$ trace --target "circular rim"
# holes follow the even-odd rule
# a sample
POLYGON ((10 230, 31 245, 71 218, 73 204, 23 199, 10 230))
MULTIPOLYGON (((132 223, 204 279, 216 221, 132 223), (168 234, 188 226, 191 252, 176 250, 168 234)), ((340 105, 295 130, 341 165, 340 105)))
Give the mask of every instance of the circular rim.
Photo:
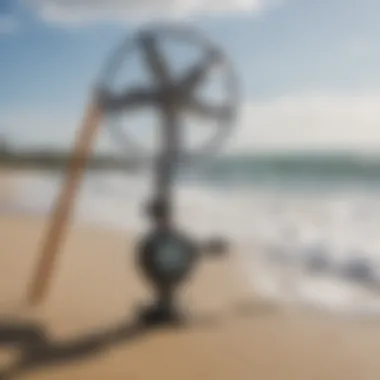
POLYGON ((177 286, 186 281, 194 270, 199 260, 198 248, 195 242, 182 233, 176 230, 172 230, 162 231, 156 230, 144 236, 141 240, 138 247, 138 253, 136 257, 139 267, 145 277, 156 286, 168 285, 173 286, 177 286), (160 254, 159 250, 162 242, 166 240, 171 241, 179 245, 182 251, 180 255, 183 255, 185 260, 185 264, 175 268, 173 270, 161 265, 157 261, 158 257, 160 254))
MULTIPOLYGON (((223 79, 227 100, 223 103, 229 107, 232 111, 231 115, 227 120, 217 121, 215 133, 204 142, 194 149, 187 149, 183 152, 179 152, 179 161, 183 163, 193 163, 215 155, 220 150, 233 128, 239 106, 239 89, 237 76, 232 64, 223 51, 219 48, 209 39, 200 32, 187 26, 180 25, 158 25, 145 29, 140 29, 133 38, 128 37, 123 41, 106 62, 102 71, 98 87, 102 89, 108 90, 115 80, 124 62, 133 54, 134 50, 139 48, 138 41, 141 36, 146 33, 152 33, 162 38, 173 38, 179 41, 185 42, 199 46, 204 53, 215 51, 222 59, 224 74, 223 79)), ((123 116, 117 115, 109 115, 108 120, 110 128, 108 130, 110 134, 120 147, 127 151, 131 151, 133 156, 139 157, 143 160, 151 160, 156 158, 155 153, 150 153, 148 149, 134 139, 122 128, 118 119, 123 116)))

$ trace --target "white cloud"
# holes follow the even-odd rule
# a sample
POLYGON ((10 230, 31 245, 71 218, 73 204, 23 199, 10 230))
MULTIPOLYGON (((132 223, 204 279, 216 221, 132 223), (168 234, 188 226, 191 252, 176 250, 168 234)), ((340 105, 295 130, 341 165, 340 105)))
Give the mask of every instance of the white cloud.
POLYGON ((380 149, 380 95, 353 96, 322 94, 316 95, 312 94, 303 96, 289 96, 266 102, 250 103, 245 105, 241 113, 240 127, 236 129, 229 145, 229 150, 235 150, 268 149, 272 150, 293 149, 344 149, 367 150, 380 149))
POLYGON ((6 34, 13 33, 17 28, 17 22, 11 17, 0 16, 0 34, 6 34))
POLYGON ((29 5, 33 7, 44 20, 55 22, 74 24, 98 20, 113 21, 134 21, 148 18, 153 19, 169 16, 182 17, 195 15, 210 14, 217 14, 229 12, 247 12, 260 13, 268 9, 278 6, 283 0, 23 0, 29 5))
MULTIPOLYGON (((349 149, 361 151, 369 151, 380 150, 380 94, 356 96, 321 94, 308 94, 310 95, 289 96, 265 102, 248 102, 242 108, 240 122, 233 131, 228 143, 226 151, 290 150, 299 149, 349 149)), ((8 115, 1 114, 0 124, 9 127, 5 132, 15 143, 24 144, 63 146, 68 147, 74 140, 76 130, 83 116, 81 112, 71 114, 67 117, 67 112, 51 110, 40 111, 36 110, 9 110, 8 115)), ((104 129, 98 142, 98 147, 105 148, 111 147, 118 150, 104 129)))

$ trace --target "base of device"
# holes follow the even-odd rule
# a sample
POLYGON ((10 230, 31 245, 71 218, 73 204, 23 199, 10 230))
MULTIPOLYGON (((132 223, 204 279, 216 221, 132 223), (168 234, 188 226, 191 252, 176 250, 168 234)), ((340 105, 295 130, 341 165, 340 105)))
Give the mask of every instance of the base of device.
POLYGON ((160 302, 157 302, 152 305, 150 305, 141 310, 138 316, 139 319, 142 324, 147 327, 168 326, 176 326, 184 324, 185 320, 185 316, 178 308, 173 305, 166 305, 160 302))

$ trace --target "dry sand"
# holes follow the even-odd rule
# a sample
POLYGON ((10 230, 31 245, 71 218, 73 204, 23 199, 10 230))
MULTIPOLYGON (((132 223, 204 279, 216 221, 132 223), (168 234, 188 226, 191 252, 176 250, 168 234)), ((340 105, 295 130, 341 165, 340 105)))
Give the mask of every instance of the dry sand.
POLYGON ((380 324, 341 320, 308 312, 283 310, 265 305, 251 294, 239 271, 235 255, 216 263, 204 263, 186 288, 183 300, 190 314, 188 327, 147 331, 133 330, 133 317, 138 303, 149 300, 149 292, 133 266, 133 238, 118 232, 73 225, 58 264, 49 297, 43 305, 32 310, 25 306, 26 289, 34 268, 46 221, 39 218, 3 215, 0 220, 0 368, 14 368, 5 375, 0 380, 12 379, 131 380, 154 379, 177 380, 251 380, 256 379, 275 380, 376 380, 380 379, 380 324), (9 345, 10 338, 9 324, 11 320, 14 329, 24 327, 16 335, 24 341, 35 344, 15 346, 9 345))

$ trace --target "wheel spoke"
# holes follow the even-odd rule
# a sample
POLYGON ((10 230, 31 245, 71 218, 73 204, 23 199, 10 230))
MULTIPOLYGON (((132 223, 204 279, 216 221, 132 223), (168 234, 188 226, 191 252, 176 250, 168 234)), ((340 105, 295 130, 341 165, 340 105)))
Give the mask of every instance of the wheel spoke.
POLYGON ((149 105, 154 105, 157 99, 157 94, 153 91, 140 88, 135 89, 129 90, 122 94, 118 95, 106 95, 103 97, 103 101, 108 111, 115 112, 131 108, 139 107, 143 107, 149 105))
POLYGON ((169 68, 159 47, 157 41, 157 37, 151 34, 143 34, 140 39, 140 43, 142 48, 144 59, 148 69, 153 76, 154 80, 160 85, 168 84, 170 80, 169 68))
POLYGON ((188 109, 196 114, 201 117, 209 119, 214 119, 220 122, 230 121, 233 115, 233 111, 231 106, 225 105, 218 105, 208 104, 203 101, 200 101, 196 99, 193 99, 188 102, 187 107, 188 109))
POLYGON ((221 57, 215 52, 213 51, 208 53, 206 57, 199 63, 189 70, 187 74, 183 77, 182 84, 183 88, 189 91, 194 91, 195 88, 200 85, 202 81, 204 81, 207 74, 220 60, 221 57))

